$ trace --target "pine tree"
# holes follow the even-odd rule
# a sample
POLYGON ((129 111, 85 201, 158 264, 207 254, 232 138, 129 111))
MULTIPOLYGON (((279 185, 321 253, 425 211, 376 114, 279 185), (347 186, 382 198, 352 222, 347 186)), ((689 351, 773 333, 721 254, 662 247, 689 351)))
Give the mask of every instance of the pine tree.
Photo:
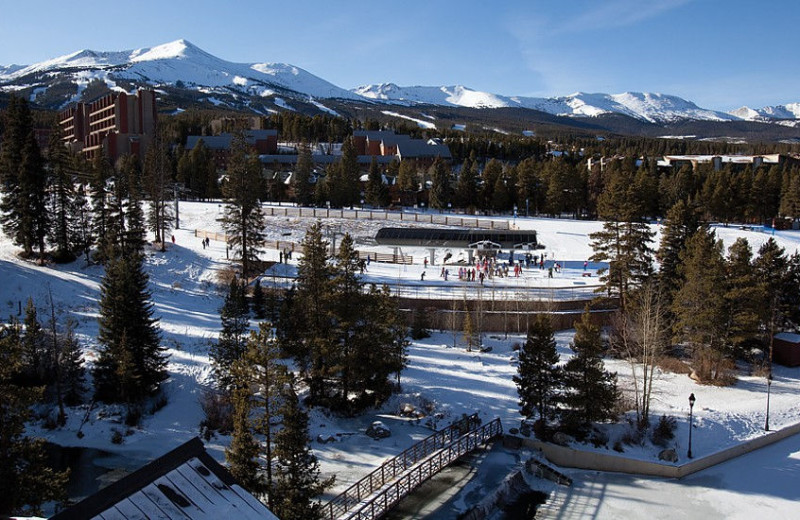
POLYGON ((233 411, 233 428, 230 445, 225 450, 226 459, 231 473, 238 483, 246 490, 256 495, 263 494, 267 491, 263 477, 260 472, 261 466, 258 459, 259 453, 259 444, 254 435, 250 418, 252 407, 253 392, 250 388, 250 377, 248 368, 245 363, 234 363, 232 378, 236 382, 232 391, 233 411))
POLYGON ((403 191, 412 192, 416 192, 419 188, 419 181, 415 162, 411 160, 406 160, 404 161, 400 161, 396 182, 399 189, 403 191))
POLYGON ((652 253, 651 244, 653 233, 642 219, 643 208, 638 196, 632 188, 633 180, 630 174, 621 171, 612 177, 598 204, 599 215, 604 221, 603 230, 590 234, 594 253, 590 259, 594 262, 608 262, 609 268, 601 270, 600 280, 605 285, 597 291, 605 291, 609 297, 616 296, 620 299, 620 308, 624 313, 630 291, 646 280, 652 272, 652 253))
POLYGON ((698 230, 687 242, 686 249, 681 257, 681 268, 685 282, 676 294, 673 301, 673 312, 676 318, 674 330, 679 340, 689 342, 695 361, 695 368, 700 378, 711 380, 721 377, 722 361, 730 355, 725 336, 725 331, 728 320, 727 307, 725 303, 725 264, 722 251, 722 242, 716 239, 714 232, 705 227, 698 230))
POLYGON ((753 267, 752 251, 746 239, 740 237, 730 246, 727 263, 725 300, 728 308, 726 313, 729 318, 726 337, 731 344, 737 357, 743 355, 749 347, 754 347, 760 344, 760 329, 767 316, 765 310, 769 308, 768 297, 764 286, 759 280, 756 272, 753 267))
POLYGON ((580 321, 575 324, 576 333, 570 347, 575 354, 563 367, 564 393, 560 401, 566 406, 565 419, 568 425, 576 428, 578 432, 584 431, 591 423, 605 421, 613 418, 615 405, 618 395, 616 383, 616 373, 611 373, 605 370, 602 355, 602 342, 599 328, 591 323, 591 316, 587 309, 580 321))
POLYGON ((102 401, 134 403, 157 392, 161 383, 167 376, 166 370, 167 358, 161 345, 158 320, 152 317, 153 307, 147 287, 149 279, 142 266, 143 258, 138 253, 124 256, 115 256, 109 260, 101 286, 99 341, 101 345, 98 357, 93 370, 96 397, 102 401))
POLYGON ((280 411, 284 427, 275 435, 275 481, 271 491, 272 501, 272 509, 277 516, 283 520, 312 520, 321 518, 321 505, 314 500, 328 487, 333 484, 333 479, 321 481, 318 461, 309 446, 310 440, 308 430, 308 415, 301 407, 292 382, 285 386, 280 411))
POLYGON ((219 388, 225 390, 232 385, 231 367, 234 362, 242 357, 246 350, 249 325, 249 310, 245 296, 242 282, 235 278, 229 283, 229 290, 220 312, 222 328, 217 344, 212 347, 210 354, 219 388))
POLYGON ((477 165, 468 158, 463 163, 456 185, 454 199, 456 207, 468 209, 477 207, 477 165))
POLYGON ((382 207, 388 205, 388 192, 384 183, 382 173, 377 163, 377 158, 373 156, 370 166, 365 194, 365 201, 370 205, 377 207, 382 207))
POLYGON ((432 186, 430 192, 430 207, 433 209, 446 209, 451 201, 450 172, 448 166, 440 157, 436 157, 431 167, 432 175, 432 186))
POLYGON ((82 184, 76 187, 75 196, 73 203, 74 212, 71 218, 71 222, 73 227, 72 242, 72 249, 77 254, 84 254, 87 265, 90 260, 89 254, 93 242, 92 238, 91 209, 87 196, 87 187, 82 184))
POLYGON ((0 201, 0 220, 6 232, 18 246, 22 246, 25 257, 31 257, 37 247, 39 252, 39 260, 44 262, 45 239, 48 227, 49 214, 46 210, 46 191, 47 177, 38 145, 34 135, 32 119, 30 109, 25 99, 12 96, 5 114, 3 140, 3 145, 0 149, 0 189, 4 195, 0 201))
POLYGON ((28 386, 34 386, 45 385, 52 366, 51 359, 47 354, 46 337, 37 314, 37 310, 32 298, 29 297, 24 312, 24 327, 25 331, 22 342, 23 379, 28 386))
POLYGON ((108 181, 113 175, 113 171, 107 159, 102 154, 98 154, 92 162, 91 195, 92 221, 92 227, 93 241, 98 247, 95 257, 98 261, 105 263, 106 259, 106 245, 111 241, 116 241, 115 237, 109 236, 109 230, 112 226, 111 208, 109 202, 111 194, 108 185, 108 181))
POLYGON ((521 414, 530 419, 538 412, 539 420, 544 423, 555 415, 557 393, 560 387, 561 371, 558 366, 559 358, 554 337, 554 332, 548 318, 540 314, 528 330, 526 342, 519 352, 519 359, 518 374, 513 377, 520 399, 521 414))
POLYGON ((47 467, 44 439, 34 439, 25 435, 25 425, 31 418, 31 406, 41 399, 41 389, 21 387, 15 381, 23 365, 23 355, 22 336, 19 324, 13 322, 0 328, 0 467, 0 516, 20 514, 41 516, 41 505, 52 500, 60 501, 66 499, 66 485, 69 471, 58 473, 47 467))
POLYGON ((313 200, 313 186, 311 182, 313 171, 313 164, 310 147, 306 142, 300 144, 297 162, 294 173, 291 180, 297 204, 301 206, 309 206, 313 200))
POLYGON ((72 224, 76 209, 75 205, 76 201, 73 177, 70 171, 70 157, 68 151, 61 138, 60 126, 56 125, 49 142, 47 161, 49 170, 50 206, 53 219, 48 235, 49 239, 54 246, 53 257, 56 262, 70 262, 75 259, 74 248, 74 228, 72 224))
POLYGON ((303 255, 298 263, 297 276, 297 290, 292 309, 295 315, 292 320, 282 320, 279 337, 292 340, 285 348, 289 350, 298 364, 309 377, 310 393, 309 398, 311 402, 318 401, 324 394, 324 378, 322 374, 325 352, 330 349, 333 341, 333 327, 331 314, 334 310, 331 281, 333 274, 328 255, 328 242, 323 239, 321 222, 317 222, 309 227, 301 245, 303 255), (300 330, 287 331, 285 327, 290 324, 296 325, 300 330))
POLYGON ((248 148, 243 132, 237 132, 233 139, 227 173, 227 180, 223 186, 223 195, 225 199, 225 211, 222 223, 230 245, 242 263, 242 276, 247 277, 253 274, 258 257, 264 242, 264 218, 258 197, 261 185, 261 166, 257 156, 248 148))
POLYGON ((679 200, 668 212, 663 228, 661 242, 656 256, 660 263, 660 269, 658 275, 661 295, 665 300, 665 305, 670 306, 674 295, 683 283, 680 266, 681 256, 686 247, 687 240, 696 232, 700 225, 696 210, 689 204, 683 200, 679 200))
POLYGON ((261 279, 257 278, 253 287, 253 293, 251 305, 253 313, 256 319, 262 320, 266 318, 266 304, 264 296, 264 290, 261 285, 261 279))
POLYGON ((66 323, 66 329, 62 339, 62 343, 60 351, 60 370, 62 375, 63 397, 64 403, 68 406, 75 406, 82 403, 84 399, 84 395, 87 389, 85 379, 85 369, 83 365, 82 352, 79 344, 75 335, 75 322, 69 318, 66 323))
POLYGON ((429 332, 430 325, 428 319, 428 314, 424 309, 418 308, 414 308, 412 312, 412 322, 410 335, 412 339, 417 340, 430 337, 430 330, 429 332))
POLYGON ((157 130, 155 138, 149 147, 145 159, 143 177, 143 188, 149 200, 148 223, 150 231, 152 231, 157 242, 161 244, 161 252, 165 251, 165 244, 167 235, 171 229, 174 221, 170 203, 172 183, 172 172, 167 150, 161 131, 157 130))

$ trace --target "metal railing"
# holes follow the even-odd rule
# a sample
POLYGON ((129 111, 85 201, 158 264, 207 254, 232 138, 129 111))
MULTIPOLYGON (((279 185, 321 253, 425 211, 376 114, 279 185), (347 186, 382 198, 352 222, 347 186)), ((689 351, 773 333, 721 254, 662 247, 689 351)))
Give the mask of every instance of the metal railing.
POLYGON ((372 496, 360 503, 344 516, 348 520, 372 520, 380 517, 398 502, 445 467, 465 454, 474 450, 481 445, 498 436, 502 435, 502 427, 499 417, 482 426, 468 432, 411 468, 394 481, 381 489, 372 496))
POLYGON ((367 497, 424 458, 450 444, 454 440, 470 430, 481 421, 475 413, 460 420, 441 430, 437 431, 384 463, 323 506, 322 518, 333 520, 340 517, 367 497))

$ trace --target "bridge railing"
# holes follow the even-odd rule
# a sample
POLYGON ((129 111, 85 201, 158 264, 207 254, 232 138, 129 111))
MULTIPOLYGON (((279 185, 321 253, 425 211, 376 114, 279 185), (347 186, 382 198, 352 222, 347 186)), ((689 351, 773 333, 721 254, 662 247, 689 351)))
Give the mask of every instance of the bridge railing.
POLYGON ((433 453, 447 446, 464 434, 481 424, 477 414, 473 414, 453 423, 444 429, 435 432, 398 455, 387 461, 326 504, 324 504, 322 518, 333 520, 343 515, 366 498, 421 460, 433 453))
POLYGON ((355 507, 344 517, 348 520, 372 520, 378 518, 384 514, 394 505, 424 482, 436 474, 448 465, 463 455, 474 450, 491 439, 502 434, 502 426, 499 418, 494 420, 460 437, 447 446, 412 468, 397 479, 366 500, 355 507))

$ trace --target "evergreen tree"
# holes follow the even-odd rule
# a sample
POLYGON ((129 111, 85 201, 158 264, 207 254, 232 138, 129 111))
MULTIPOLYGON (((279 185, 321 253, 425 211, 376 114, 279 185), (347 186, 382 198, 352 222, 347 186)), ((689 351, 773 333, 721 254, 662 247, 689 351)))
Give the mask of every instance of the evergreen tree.
POLYGON ((554 332, 548 318, 540 314, 528 330, 526 342, 519 352, 519 359, 518 374, 513 377, 520 399, 521 414, 530 419, 538 412, 539 420, 544 423, 555 415, 557 393, 560 387, 561 371, 558 366, 559 358, 554 337, 554 332))
POLYGON ((294 173, 291 180, 297 204, 301 206, 308 206, 313 202, 314 189, 311 180, 313 172, 313 163, 311 154, 311 150, 308 144, 304 142, 300 145, 297 162, 294 173))
POLYGON ((342 158, 340 163, 341 177, 341 184, 334 189, 339 206, 352 206, 359 202, 361 194, 360 169, 358 162, 357 151, 352 136, 344 140, 342 147, 342 158))
POLYGON ((85 379, 85 369, 83 365, 82 352, 79 344, 75 335, 75 321, 68 319, 66 325, 66 329, 62 341, 60 352, 60 370, 62 375, 63 397, 64 403, 68 406, 75 406, 82 403, 84 399, 84 395, 87 389, 85 379))
POLYGON ((494 190, 498 178, 502 177, 503 169, 502 163, 501 163, 495 159, 492 159, 487 162, 481 175, 483 183, 480 195, 480 204, 483 209, 490 209, 493 198, 494 190))
POLYGON ((412 160, 400 161, 397 177, 397 185, 400 190, 410 192, 416 192, 419 188, 419 180, 417 172, 416 163, 412 160))
POLYGON ((605 285, 598 291, 605 291, 609 297, 615 296, 619 297, 621 309, 624 313, 630 291, 647 279, 652 272, 652 253, 651 244, 653 233, 642 219, 642 206, 633 188, 631 175, 621 171, 610 179, 606 190, 599 200, 598 209, 600 216, 604 221, 603 230, 590 234, 594 253, 590 259, 594 262, 608 262, 609 268, 601 270, 600 280, 605 285))
POLYGON ((681 259, 681 267, 685 281, 673 300, 673 312, 676 318, 674 330, 679 340, 688 342, 695 360, 695 369, 700 377, 707 380, 716 379, 722 375, 722 361, 730 356, 725 334, 728 317, 725 299, 725 264, 723 256, 721 240, 717 240, 714 232, 706 228, 700 228, 688 241, 681 259))
POLYGON ((14 322, 0 328, 0 491, 0 516, 15 515, 42 515, 41 505, 49 501, 61 501, 66 499, 65 489, 69 471, 58 473, 47 466, 44 440, 25 436, 25 425, 31 418, 31 406, 41 399, 41 389, 19 386, 15 380, 23 366, 23 349, 20 325, 14 322))
POLYGON ((321 222, 317 222, 309 227, 301 245, 303 255, 298 263, 297 274, 297 290, 293 305, 294 317, 291 321, 284 319, 281 323, 280 338, 289 340, 285 348, 291 353, 301 368, 309 377, 310 402, 318 401, 323 395, 324 378, 322 372, 325 361, 325 352, 331 349, 333 324, 331 314, 334 310, 331 282, 333 274, 328 255, 328 242, 323 239, 321 222), (288 324, 296 325, 300 330, 285 330, 288 324))
POLYGON ((3 144, 0 148, 0 189, 3 195, 0 205, 0 220, 7 235, 11 237, 16 245, 22 246, 25 257, 32 257, 34 250, 38 248, 40 261, 44 260, 45 239, 50 216, 46 210, 46 189, 47 177, 38 145, 34 135, 32 119, 30 109, 25 99, 11 96, 4 118, 3 144))
POLYGON ((256 154, 248 148, 243 132, 237 132, 233 139, 227 173, 227 180, 223 186, 223 195, 225 199, 225 212, 221 223, 228 237, 228 242, 242 262, 242 276, 247 277, 252 274, 264 243, 264 219, 258 196, 261 184, 261 165, 256 154))
POLYGON ((283 427, 275 436, 274 456, 276 457, 275 470, 275 481, 271 493, 273 497, 271 506, 276 515, 283 520, 312 520, 321 518, 321 505, 314 500, 328 487, 333 484, 333 479, 321 481, 318 462, 309 445, 310 441, 308 430, 308 415, 300 406, 299 400, 294 389, 294 383, 285 386, 280 412, 283 422, 283 427))
POLYGON ((231 367, 234 362, 242 357, 246 350, 249 325, 249 311, 242 282, 233 277, 229 285, 229 289, 220 312, 222 328, 217 344, 212 346, 210 354, 219 388, 224 390, 229 388, 233 382, 231 376, 231 367))
POLYGON ((236 387, 247 387, 251 393, 247 406, 250 410, 249 423, 253 433, 263 437, 264 441, 258 445, 258 486, 267 495, 269 508, 273 506, 273 495, 267 491, 273 488, 273 425, 278 417, 282 390, 287 381, 286 367, 278 362, 279 348, 272 333, 271 324, 261 323, 258 332, 251 332, 244 355, 234 362, 233 373, 236 387))
POLYGON ((49 180, 50 194, 50 209, 52 217, 52 225, 49 230, 48 237, 55 248, 52 254, 55 262, 69 262, 75 259, 74 248, 75 240, 73 236, 75 232, 72 224, 76 210, 75 205, 75 190, 73 177, 70 171, 70 157, 68 151, 61 138, 60 126, 56 125, 50 138, 47 156, 47 160, 50 176, 49 180))
POLYGON ((438 156, 434 161, 431 167, 432 175, 432 187, 430 191, 430 207, 433 209, 446 209, 451 200, 450 173, 446 163, 438 156))
POLYGON ((157 242, 161 244, 161 252, 165 251, 166 238, 174 222, 170 201, 173 181, 171 167, 166 146, 161 131, 157 130, 154 140, 148 148, 144 164, 143 187, 149 201, 148 224, 157 242))
POLYGON ((796 301, 797 282, 793 283, 789 268, 789 260, 786 256, 785 252, 771 236, 759 249, 757 257, 754 262, 755 273, 758 280, 764 287, 767 295, 763 326, 767 336, 769 347, 769 358, 772 362, 772 348, 774 334, 784 328, 787 324, 787 317, 797 313, 796 309, 791 307, 796 301))
POLYGON ((567 410, 565 416, 567 423, 582 431, 592 423, 606 421, 613 418, 615 405, 618 395, 616 380, 616 373, 611 373, 605 370, 602 355, 602 342, 599 328, 591 323, 591 316, 587 309, 580 321, 575 324, 576 333, 570 347, 575 354, 563 367, 564 394, 561 399, 567 410))
POLYGON ((764 287, 758 279, 757 274, 752 265, 752 251, 746 239, 739 238, 730 246, 727 262, 726 285, 725 300, 728 307, 727 314, 729 321, 726 337, 733 347, 735 356, 742 356, 749 347, 754 347, 760 344, 760 325, 764 322, 765 311, 768 307, 768 298, 764 287))
POLYGON ((76 187, 75 196, 73 203, 74 212, 72 216, 72 224, 73 228, 72 241, 72 249, 78 254, 84 254, 87 265, 90 260, 89 254, 92 244, 92 224, 91 220, 92 216, 91 209, 87 196, 87 190, 85 185, 81 184, 76 187))
POLYGON ((125 180, 124 186, 127 190, 126 198, 121 189, 117 188, 116 198, 122 202, 122 217, 121 250, 123 255, 142 256, 146 242, 145 216, 142 207, 142 199, 141 170, 138 157, 134 155, 127 155, 120 159, 119 177, 125 180))
POLYGON ((167 376, 166 370, 167 358, 161 345, 158 320, 152 317, 153 307, 147 287, 149 279, 142 266, 143 257, 139 254, 111 257, 106 267, 106 272, 101 285, 99 332, 100 351, 93 371, 96 398, 103 401, 134 403, 157 392, 161 383, 167 376))
POLYGON ((92 163, 91 193, 92 223, 92 231, 94 242, 99 247, 95 256, 98 261, 106 262, 106 244, 116 239, 109 236, 109 230, 112 226, 111 208, 109 203, 110 191, 108 187, 108 181, 113 175, 113 171, 108 161, 102 154, 97 154, 92 163))
POLYGON ((29 386, 46 385, 52 367, 51 358, 48 354, 48 349, 46 343, 46 336, 38 317, 37 310, 32 298, 29 297, 24 312, 24 335, 22 339, 23 381, 29 386))
POLYGON ((467 210, 476 208, 478 203, 477 192, 477 164, 468 158, 463 163, 456 185, 454 199, 456 207, 467 209, 467 210))
POLYGON ((264 295, 264 290, 261 285, 261 279, 257 278, 253 287, 253 293, 251 305, 253 313, 256 319, 262 320, 266 318, 266 305, 264 295))
POLYGON ((681 255, 685 249, 687 240, 696 232, 700 225, 696 211, 692 206, 683 200, 678 200, 668 212, 663 228, 661 242, 656 256, 660 263, 660 269, 658 275, 661 295, 665 300, 665 305, 670 306, 674 295, 683 283, 682 272, 680 267, 681 255))
POLYGON ((377 163, 376 157, 373 157, 370 166, 365 195, 365 201, 370 205, 377 207, 383 207, 388 205, 388 191, 383 181, 383 175, 377 163))
POLYGON ((263 495, 267 490, 261 471, 261 466, 258 458, 260 453, 259 444, 254 435, 250 417, 253 406, 252 402, 253 394, 250 387, 251 379, 248 368, 245 363, 238 362, 233 365, 232 379, 236 382, 233 388, 232 396, 233 412, 233 430, 231 434, 231 443, 225 450, 226 459, 231 473, 238 483, 246 490, 256 495, 263 495))
POLYGON ((418 308, 414 308, 412 312, 412 322, 410 335, 412 339, 417 340, 430 337, 428 314, 424 309, 418 308))
POLYGON ((511 205, 511 197, 507 183, 507 179, 503 176, 498 176, 494 186, 491 204, 491 208, 495 211, 500 212, 504 212, 509 210, 511 205))

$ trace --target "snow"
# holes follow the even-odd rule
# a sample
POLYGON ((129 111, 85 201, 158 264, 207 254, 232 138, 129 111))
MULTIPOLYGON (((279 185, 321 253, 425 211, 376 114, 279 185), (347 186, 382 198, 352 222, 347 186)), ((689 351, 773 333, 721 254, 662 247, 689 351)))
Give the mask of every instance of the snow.
MULTIPOLYGON (((180 202, 181 229, 173 231, 177 241, 163 253, 148 250, 145 264, 165 346, 169 349, 169 380, 163 385, 169 403, 154 415, 146 416, 141 427, 129 429, 121 424, 122 407, 99 405, 90 411, 80 439, 76 434, 88 406, 70 409, 66 427, 50 431, 34 423, 28 430, 60 445, 100 448, 121 457, 117 463, 132 470, 197 435, 202 412, 198 399, 212 384, 208 347, 217 340, 224 289, 217 284, 217 273, 228 266, 224 244, 212 240, 210 248, 203 248, 193 229, 219 231, 220 204, 180 202), (115 430, 123 431, 124 443, 118 446, 110 441, 115 430)), ((409 346, 409 368, 402 373, 402 393, 391 397, 383 407, 349 419, 311 410, 311 439, 335 437, 335 443, 312 443, 325 475, 337 474, 337 486, 326 495, 331 498, 384 461, 462 414, 478 412, 485 422, 499 416, 506 430, 519 424, 518 398, 511 377, 516 373, 514 344, 525 340, 522 336, 484 335, 484 344, 493 348, 490 352, 466 352, 460 333, 434 332, 432 336, 409 346), (441 415, 414 421, 396 413, 405 402, 441 415), (364 435, 368 426, 379 419, 393 432, 390 438, 374 440, 364 435)), ((790 517, 789 507, 799 498, 793 481, 800 455, 800 441, 794 438, 679 481, 574 471, 575 487, 570 490, 566 519, 597 511, 596 518, 617 518, 623 510, 629 519, 662 515, 667 504, 711 518, 743 517, 768 510, 790 517)), ((653 416, 674 415, 678 424, 674 444, 683 461, 688 435, 688 394, 695 393, 693 447, 697 458, 763 435, 766 380, 742 371, 732 387, 699 386, 685 375, 657 372, 652 405, 653 416)), ((73 316, 89 365, 95 357, 99 290, 103 272, 100 266, 85 266, 82 259, 66 265, 37 266, 20 260, 8 238, 0 235, 0 313, 11 315, 31 296, 40 307, 43 317, 48 293, 52 293, 60 321, 73 316)), ((526 270, 523 278, 493 279, 493 289, 573 287, 577 291, 591 285, 582 277, 583 263, 592 253, 587 235, 601 228, 602 223, 570 220, 496 217, 521 229, 535 229, 547 255, 566 265, 552 280, 537 269, 526 270)), ((372 262, 365 273, 366 281, 401 283, 427 291, 455 294, 466 292, 466 284, 453 275, 448 282, 438 277, 440 265, 429 267, 425 285, 419 281, 423 265, 402 266, 372 262)), ((770 422, 773 430, 800 423, 797 396, 800 368, 775 367, 771 389, 770 422)), ((300 241, 312 218, 277 217, 268 219, 267 238, 300 241)), ((718 225, 715 229, 727 248, 739 237, 746 237, 754 251, 773 234, 718 225)), ((357 237, 371 237, 386 221, 332 219, 325 224, 340 225, 357 237)), ((606 368, 618 372, 621 389, 631 387, 630 369, 625 361, 608 359, 606 368)), ((790 254, 800 247, 800 233, 776 230, 774 237, 790 254)), ((625 446, 624 456, 654 461, 657 451, 651 446, 625 446)), ((573 331, 558 331, 556 338, 562 361, 568 360, 573 331)), ((206 447, 220 461, 230 438, 215 436, 206 447)), ((625 423, 606 426, 611 444, 625 433, 625 423)), ((275 276, 293 275, 297 258, 275 270, 275 276)), ((428 249, 403 247, 402 252, 420 258, 428 249)), ((278 251, 268 249, 262 257, 277 261, 278 251)), ((610 448, 580 447, 614 454, 610 448)), ((368 250, 379 250, 379 246, 362 246, 368 250)))
POLYGON ((383 114, 408 120, 416 123, 420 128, 431 129, 435 129, 436 127, 435 123, 414 118, 406 115, 391 111, 386 111, 382 111, 383 114))

